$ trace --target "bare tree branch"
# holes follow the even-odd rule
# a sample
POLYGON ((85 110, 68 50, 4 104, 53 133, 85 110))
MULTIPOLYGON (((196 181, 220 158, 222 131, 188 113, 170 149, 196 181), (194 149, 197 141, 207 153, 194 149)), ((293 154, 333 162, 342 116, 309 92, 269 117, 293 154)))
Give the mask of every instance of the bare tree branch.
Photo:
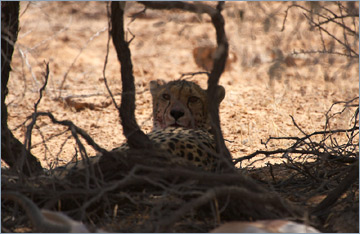
POLYGON ((119 112, 123 127, 123 131, 125 136, 128 140, 129 146, 135 148, 151 148, 152 146, 151 142, 147 136, 142 132, 136 121, 134 111, 135 113, 135 89, 133 71, 133 67, 131 61, 131 55, 129 47, 129 43, 125 41, 124 35, 125 35, 123 26, 124 24, 124 16, 123 18, 124 10, 122 4, 125 3, 115 2, 111 2, 111 32, 114 45, 117 53, 118 59, 121 64, 121 68, 122 92, 122 97, 121 104, 119 112))

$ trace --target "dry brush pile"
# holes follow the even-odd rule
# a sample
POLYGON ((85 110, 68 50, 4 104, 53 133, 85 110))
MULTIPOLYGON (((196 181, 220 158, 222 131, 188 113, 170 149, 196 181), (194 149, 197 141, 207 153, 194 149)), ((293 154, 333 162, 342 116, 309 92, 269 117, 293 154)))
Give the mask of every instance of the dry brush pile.
MULTIPOLYGON (((123 130, 131 149, 125 153, 117 153, 103 149, 83 130, 68 120, 60 121, 49 112, 40 112, 36 110, 49 76, 49 66, 45 62, 44 81, 38 102, 34 104, 34 112, 29 118, 25 144, 18 142, 6 125, 6 111, 2 116, 2 159, 10 166, 10 170, 2 170, 2 232, 29 231, 30 225, 38 231, 55 230, 35 218, 31 218, 30 211, 19 199, 20 193, 31 199, 32 203, 44 209, 62 212, 73 219, 84 223, 93 231, 95 227, 114 232, 207 232, 223 222, 235 220, 248 220, 288 219, 311 225, 322 231, 358 231, 358 199, 359 117, 358 98, 335 103, 328 111, 324 129, 310 133, 304 131, 292 117, 293 125, 301 132, 301 136, 283 137, 270 137, 263 145, 279 140, 289 141, 290 147, 267 151, 262 150, 229 162, 231 155, 224 142, 220 126, 219 115, 211 95, 223 72, 228 54, 228 44, 224 28, 224 20, 221 13, 224 3, 220 2, 214 7, 208 5, 179 2, 140 2, 148 9, 176 9, 209 15, 216 32, 217 47, 212 68, 208 75, 208 92, 210 111, 218 153, 224 160, 218 172, 206 172, 199 169, 175 164, 169 159, 171 155, 154 148, 151 142, 139 127, 135 119, 135 89, 129 42, 124 39, 124 4, 113 1, 108 7, 109 23, 109 43, 112 38, 121 67, 122 99, 120 106, 113 100, 123 125, 123 130), (53 124, 65 126, 76 142, 76 151, 85 163, 85 168, 74 170, 59 168, 44 171, 34 155, 30 153, 32 130, 39 116, 49 117, 53 124), (233 166, 260 155, 262 161, 272 157, 284 159, 282 164, 270 164, 265 168, 255 169, 250 165, 245 168, 233 166), (349 122, 351 127, 346 129, 333 129, 333 123, 345 112, 353 113, 349 122), (102 155, 98 163, 93 163, 84 146, 84 141, 102 155), (65 170, 69 170, 61 178, 53 175, 65 170), (353 223, 348 225, 344 220, 353 223)), ((359 35, 343 21, 349 17, 359 17, 338 2, 341 14, 329 18, 316 10, 303 8, 311 26, 326 34, 325 24, 337 22, 344 31, 344 38, 337 38, 344 47, 343 56, 358 57, 358 53, 350 42, 348 34, 359 35)), ((2 55, 2 77, 8 77, 13 47, 16 40, 17 24, 13 17, 1 18, 8 31, 2 31, 2 48, 9 48, 2 55)), ((19 10, 15 4, 2 3, 2 10, 9 9, 7 16, 16 16, 19 10)), ((6 96, 6 83, 2 78, 2 110, 6 110, 4 100, 6 96)), ((337 53, 324 46, 322 53, 337 53)), ((287 9, 301 6, 294 5, 287 9)))

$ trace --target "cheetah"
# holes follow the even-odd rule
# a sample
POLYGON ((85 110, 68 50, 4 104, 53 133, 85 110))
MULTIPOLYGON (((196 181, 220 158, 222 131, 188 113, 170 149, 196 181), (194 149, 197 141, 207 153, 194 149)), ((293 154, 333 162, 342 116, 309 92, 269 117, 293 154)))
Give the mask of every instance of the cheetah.
MULTIPOLYGON (((185 162, 208 171, 214 171, 216 168, 216 146, 215 141, 211 133, 211 123, 208 109, 207 92, 194 82, 183 80, 176 80, 168 82, 161 80, 155 80, 150 82, 150 91, 152 96, 153 110, 153 130, 147 135, 157 149, 161 149, 176 157, 175 161, 180 163, 185 162)), ((221 86, 217 86, 216 93, 216 105, 220 105, 225 96, 225 89, 221 86)), ((126 152, 130 146, 126 143, 110 152, 126 152)), ((92 163, 98 162, 101 156, 92 158, 92 163)), ((77 164, 76 168, 80 168, 77 164)))
MULTIPOLYGON (((216 155, 215 142, 211 133, 211 123, 208 109, 207 92, 194 82, 183 80, 178 80, 167 82, 160 80, 155 80, 150 82, 150 91, 152 96, 153 108, 153 131, 147 134, 150 140, 154 143, 155 147, 159 148, 177 157, 185 159, 195 166, 200 167, 206 170, 214 170, 216 166, 215 153, 216 155)), ((216 93, 215 93, 218 106, 225 97, 225 89, 221 86, 217 86, 216 93)), ((125 144, 120 147, 113 150, 117 151, 129 150, 129 146, 125 144)))

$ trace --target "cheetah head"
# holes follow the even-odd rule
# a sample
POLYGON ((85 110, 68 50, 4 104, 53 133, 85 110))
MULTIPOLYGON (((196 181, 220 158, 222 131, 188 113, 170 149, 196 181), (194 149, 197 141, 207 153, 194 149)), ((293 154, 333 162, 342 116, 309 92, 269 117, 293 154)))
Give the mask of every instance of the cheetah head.
MULTIPOLYGON (((206 90, 203 89, 198 85, 193 82, 182 80, 171 81, 167 83, 162 80, 150 81, 150 89, 153 101, 153 130, 164 129, 169 126, 174 127, 182 127, 186 128, 210 130, 211 126, 210 121, 210 117, 208 111, 207 97, 206 90)), ((222 86, 218 86, 215 94, 218 106, 225 97, 225 90, 222 86)))

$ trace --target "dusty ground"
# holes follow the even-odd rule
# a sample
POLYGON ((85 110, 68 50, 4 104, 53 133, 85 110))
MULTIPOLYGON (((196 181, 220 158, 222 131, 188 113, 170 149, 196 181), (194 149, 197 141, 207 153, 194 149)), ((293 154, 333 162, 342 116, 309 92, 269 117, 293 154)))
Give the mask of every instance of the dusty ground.
MULTIPOLYGON (((237 59, 223 75, 219 83, 226 88, 226 96, 220 108, 223 133, 234 159, 264 148, 261 142, 272 136, 297 136, 301 134, 292 123, 290 114, 306 133, 324 129, 326 112, 333 102, 349 100, 358 96, 358 60, 351 60, 346 57, 322 54, 303 54, 291 56, 293 51, 322 50, 320 32, 310 28, 301 11, 295 8, 290 9, 285 28, 281 31, 286 8, 292 2, 228 2, 223 13, 231 52, 237 59), (290 56, 290 63, 281 58, 279 51, 286 57, 290 56)), ((50 62, 50 80, 37 111, 50 111, 59 120, 70 120, 90 134, 98 144, 109 150, 120 145, 124 140, 117 112, 104 85, 103 72, 108 36, 106 2, 21 2, 20 32, 12 62, 13 69, 8 85, 10 91, 6 101, 8 105, 10 130, 23 142, 26 129, 25 119, 34 111, 34 103, 39 99, 39 91, 44 81, 45 61, 50 62), (77 103, 95 104, 95 108, 78 110, 65 102, 66 97, 77 103)), ((160 78, 167 80, 178 79, 182 74, 202 71, 195 63, 192 52, 198 45, 215 45, 215 32, 208 17, 179 11, 160 11, 148 10, 146 16, 141 16, 131 23, 131 18, 127 17, 128 38, 135 36, 130 45, 136 81, 137 99, 136 117, 143 130, 149 133, 152 124, 150 94, 147 86, 150 80, 160 78)), ((60 134, 67 129, 51 123, 47 118, 40 118, 32 135, 32 153, 41 159, 45 168, 57 163, 62 164, 69 161, 76 153, 74 141, 68 132, 60 134)), ((119 105, 121 92, 120 67, 111 40, 106 71, 106 79, 119 105)), ((352 113, 348 112, 332 124, 333 128, 349 128, 352 113)), ((338 52, 343 50, 333 39, 323 35, 324 43, 338 52)), ((130 15, 143 9, 141 5, 130 3, 126 15, 130 15)), ((278 141, 268 145, 268 149, 285 147, 288 142, 278 141)), ((206 89, 206 76, 197 76, 192 79, 197 81, 206 89)), ((330 31, 340 35, 341 31, 330 27, 330 31)), ((88 147, 91 154, 96 154, 88 147)))

